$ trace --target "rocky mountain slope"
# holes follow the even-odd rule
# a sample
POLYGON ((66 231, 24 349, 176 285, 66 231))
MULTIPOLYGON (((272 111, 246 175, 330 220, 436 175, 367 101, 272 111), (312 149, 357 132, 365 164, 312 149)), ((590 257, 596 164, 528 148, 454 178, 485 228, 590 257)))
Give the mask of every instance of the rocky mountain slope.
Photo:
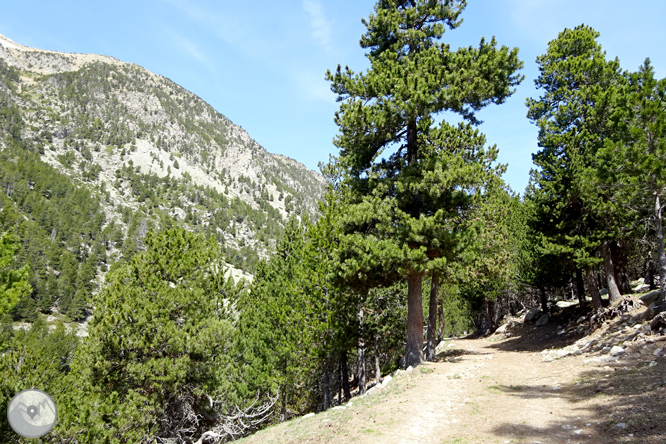
MULTIPOLYGON (((127 208, 153 223, 166 216, 216 234, 228 250, 263 257, 270 251, 286 219, 292 215, 315 214, 324 184, 322 177, 292 159, 269 153, 255 142, 243 129, 235 125, 200 98, 167 79, 135 65, 122 62, 110 57, 85 54, 67 54, 28 48, 0 35, 0 57, 5 69, 15 73, 10 80, 0 84, 6 107, 18 108, 21 125, 19 137, 40 153, 43 161, 64 172, 78 185, 93 190, 101 196, 107 223, 113 221, 128 230, 121 213, 127 208)), ((250 270, 256 259, 241 258, 230 253, 229 261, 240 268, 250 270)))
POLYGON ((68 54, 26 47, 0 35, 0 233, 11 229, 22 241, 15 262, 31 266, 33 294, 17 305, 14 320, 35 318, 37 308, 47 315, 53 308, 75 319, 84 319, 90 294, 102 285, 106 271, 143 248, 143 240, 150 228, 166 228, 176 224, 217 239, 234 276, 250 278, 259 260, 270 255, 289 217, 315 217, 326 184, 320 175, 288 157, 268 153, 243 130, 195 95, 166 78, 134 65, 104 56, 85 54, 68 54))

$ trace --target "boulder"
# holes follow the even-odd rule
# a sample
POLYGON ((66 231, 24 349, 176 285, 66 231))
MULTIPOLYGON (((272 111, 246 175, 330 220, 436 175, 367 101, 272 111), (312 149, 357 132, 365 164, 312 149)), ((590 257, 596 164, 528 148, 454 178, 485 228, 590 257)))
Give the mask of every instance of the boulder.
POLYGON ((549 315, 547 314, 543 314, 538 320, 536 323, 536 326, 542 326, 546 325, 549 321, 549 315))
POLYGON ((646 306, 651 306, 649 305, 659 300, 661 294, 661 290, 654 290, 644 295, 639 298, 641 302, 642 303, 646 306))
POLYGON ((614 357, 618 356, 624 353, 625 351, 622 347, 618 346, 613 346, 610 350, 610 355, 614 357))
POLYGON ((650 324, 650 327, 652 331, 657 331, 663 328, 666 328, 666 313, 661 313, 654 317, 650 324))
POLYGON ((442 341, 436 346, 435 350, 435 354, 437 355, 441 353, 446 349, 447 345, 448 344, 444 341, 442 341))
POLYGON ((646 319, 651 319, 658 315, 659 314, 666 311, 666 303, 657 304, 655 301, 654 303, 650 304, 645 314, 646 319))
POLYGON ((509 325, 510 324, 506 323, 502 325, 495 330, 495 334, 499 334, 504 333, 507 331, 509 325))
POLYGON ((642 284, 635 287, 632 287, 633 292, 636 293, 642 293, 649 290, 650 288, 651 287, 647 284, 642 284))
POLYGON ((637 286, 645 284, 645 282, 644 278, 640 278, 636 280, 630 282, 630 286, 633 287, 637 287, 637 286))
POLYGON ((382 382, 381 385, 382 387, 386 387, 392 379, 392 376, 389 375, 384 377, 382 382))
POLYGON ((526 323, 534 321, 538 319, 538 318, 542 313, 542 311, 538 308, 532 308, 525 314, 524 321, 526 323))

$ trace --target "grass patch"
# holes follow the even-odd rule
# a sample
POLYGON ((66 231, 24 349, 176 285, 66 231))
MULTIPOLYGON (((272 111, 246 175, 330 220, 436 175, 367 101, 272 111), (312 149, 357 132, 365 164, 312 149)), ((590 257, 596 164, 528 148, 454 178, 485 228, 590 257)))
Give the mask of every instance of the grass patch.
POLYGON ((500 394, 503 392, 501 388, 500 387, 496 385, 492 385, 485 388, 492 393, 499 394, 500 394))

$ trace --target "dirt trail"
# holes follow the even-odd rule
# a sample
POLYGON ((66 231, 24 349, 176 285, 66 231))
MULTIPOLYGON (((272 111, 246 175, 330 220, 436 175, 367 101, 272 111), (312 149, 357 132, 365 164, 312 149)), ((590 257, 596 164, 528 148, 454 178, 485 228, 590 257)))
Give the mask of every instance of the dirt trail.
MULTIPOLYGON (((449 442, 455 443, 516 442, 564 443, 569 442, 608 443, 607 436, 597 440, 600 423, 598 412, 603 406, 603 398, 585 400, 573 395, 572 389, 594 365, 583 364, 583 358, 568 358, 552 362, 543 362, 541 353, 502 350, 497 343, 482 339, 453 341, 444 356, 448 356, 445 362, 436 363, 417 369, 417 373, 432 368, 434 373, 424 375, 408 393, 412 399, 410 411, 406 412, 408 437, 399 440, 389 439, 382 442, 418 443, 449 442), (432 398, 432 403, 422 402, 432 398), (432 412, 439 412, 439 418, 432 412)), ((399 427, 387 435, 400 433, 399 427)))
MULTIPOLYGON (((548 362, 549 348, 556 350, 573 343, 581 336, 559 333, 554 324, 538 330, 530 326, 521 326, 509 338, 498 336, 481 339, 460 339, 450 341, 438 355, 438 362, 424 364, 409 372, 401 372, 384 388, 376 389, 368 396, 353 398, 346 408, 324 412, 308 418, 299 418, 261 432, 242 442, 257 443, 386 443, 390 444, 451 443, 467 444, 486 443, 531 443, 550 444, 571 443, 600 444, 619 443, 666 444, 666 337, 657 337, 641 342, 618 342, 597 334, 597 342, 604 346, 595 351, 581 352, 548 362), (618 358, 609 355, 610 345, 618 343, 626 349, 618 358)), ((606 330, 626 331, 627 324, 617 326, 609 325, 606 330)))

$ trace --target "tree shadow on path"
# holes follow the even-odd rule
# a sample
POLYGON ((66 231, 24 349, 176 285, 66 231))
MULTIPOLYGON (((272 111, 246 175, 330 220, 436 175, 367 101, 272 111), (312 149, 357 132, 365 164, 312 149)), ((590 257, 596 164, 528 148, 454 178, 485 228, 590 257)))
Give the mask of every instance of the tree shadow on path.
POLYGON ((503 423, 498 425, 491 431, 498 436, 508 438, 531 439, 545 443, 573 442, 588 443, 624 443, 661 444, 666 443, 666 360, 662 357, 654 361, 656 365, 649 366, 650 360, 632 359, 610 363, 604 367, 582 372, 576 381, 556 388, 543 385, 527 385, 495 386, 507 395, 527 399, 563 398, 569 402, 571 409, 566 417, 539 427, 530 427, 524 424, 503 423))

